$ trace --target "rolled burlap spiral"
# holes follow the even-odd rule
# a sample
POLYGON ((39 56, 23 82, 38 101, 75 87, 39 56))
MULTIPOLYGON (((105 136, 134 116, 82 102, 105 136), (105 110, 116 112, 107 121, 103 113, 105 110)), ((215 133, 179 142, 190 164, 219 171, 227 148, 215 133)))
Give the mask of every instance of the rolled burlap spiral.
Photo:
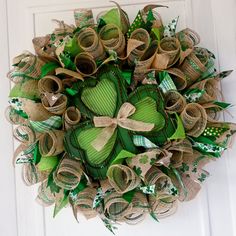
POLYGON ((27 122, 26 118, 22 117, 12 106, 8 106, 5 111, 5 116, 9 123, 11 123, 13 125, 22 124, 26 124, 27 122))
POLYGON ((36 200, 40 205, 45 206, 45 207, 50 206, 55 203, 55 196, 52 192, 51 194, 50 188, 47 187, 47 181, 45 181, 39 186, 38 190, 38 194, 36 200))
POLYGON ((76 66, 76 70, 83 76, 90 76, 94 74, 96 72, 97 68, 96 62, 94 60, 92 56, 87 53, 81 53, 76 56, 74 61, 76 66))
POLYGON ((70 106, 72 107, 68 107, 65 112, 63 116, 64 118, 64 126, 65 130, 66 130, 76 125, 80 122, 81 116, 81 114, 78 108, 70 106))
POLYGON ((64 189, 70 190, 76 188, 76 187, 80 181, 81 177, 83 173, 80 162, 76 160, 68 158, 66 155, 61 161, 58 166, 56 171, 54 173, 53 178, 55 182, 57 185, 58 186, 64 189))
POLYGON ((172 79, 175 84, 176 87, 178 91, 180 91, 186 88, 187 84, 187 80, 185 75, 182 71, 177 68, 170 68, 168 69, 167 70, 167 71, 171 76, 172 79))
POLYGON ((219 92, 218 91, 218 85, 219 81, 214 78, 209 78, 211 79, 206 79, 200 82, 196 83, 189 88, 193 89, 191 88, 197 88, 204 91, 203 95, 201 96, 198 102, 200 103, 204 103, 213 101, 217 100, 217 96, 219 92))
POLYGON ((62 115, 65 111, 67 106, 67 101, 68 99, 66 95, 62 94, 53 94, 45 93, 42 97, 42 99, 41 99, 43 107, 51 113, 54 114, 58 115, 62 115))
POLYGON ((51 75, 48 75, 39 80, 38 87, 40 92, 43 93, 47 92, 50 93, 60 93, 62 91, 63 87, 62 80, 55 76, 51 75))
POLYGON ((132 212, 131 213, 132 208, 132 204, 131 204, 122 197, 122 195, 115 192, 105 196, 104 201, 104 211, 109 217, 111 219, 117 221, 115 220, 121 221, 125 221, 125 217, 128 217, 132 212))
POLYGON ((98 36, 96 32, 93 28, 87 27, 89 28, 85 28, 80 31, 77 38, 79 47, 85 52, 89 53, 95 60, 101 60, 105 58, 105 51, 101 41, 98 36))
POLYGON ((176 35, 179 40, 182 47, 186 49, 188 48, 192 48, 200 43, 200 36, 194 31, 188 28, 185 29, 177 33, 176 35))
POLYGON ((173 113, 178 112, 176 113, 181 113, 184 109, 187 103, 186 104, 186 99, 178 92, 174 90, 171 90, 167 92, 165 96, 165 108, 168 112, 173 113))
POLYGON ((150 38, 149 34, 145 29, 141 28, 134 30, 131 34, 130 39, 135 40, 139 40, 137 41, 143 42, 143 44, 135 49, 131 52, 128 58, 128 63, 131 65, 133 65, 135 61, 136 60, 137 60, 143 55, 145 51, 148 47, 150 42, 150 38))
POLYGON ((180 54, 180 44, 178 40, 174 37, 165 37, 160 41, 158 49, 158 54, 163 54, 168 57, 168 61, 167 68, 172 66, 179 60, 180 54))
POLYGON ((177 200, 169 201, 164 201, 161 199, 157 199, 153 196, 149 196, 149 203, 151 207, 151 212, 153 212, 156 216, 159 219, 167 217, 174 214, 176 212, 178 204, 177 200))
POLYGON ((80 192, 79 193, 75 203, 74 204, 74 205, 77 209, 80 212, 88 219, 95 217, 97 214, 97 213, 93 207, 93 202, 97 192, 96 189, 95 189, 91 187, 88 187, 86 188, 80 192))
POLYGON ((136 80, 140 80, 142 79, 144 74, 148 72, 148 69, 150 69, 156 54, 158 48, 158 44, 157 41, 153 41, 148 48, 144 53, 140 59, 140 60, 137 61, 136 64, 134 72, 134 77, 136 80))
POLYGON ((44 156, 50 157, 51 156, 55 156, 63 152, 64 150, 64 145, 63 141, 64 137, 64 131, 58 130, 49 130, 51 131, 47 131, 40 137, 39 142, 39 150, 41 155, 44 156))
POLYGON ((172 200, 177 198, 176 197, 171 194, 171 187, 169 186, 173 185, 169 176, 165 175, 161 170, 154 166, 146 173, 144 181, 145 185, 148 186, 155 185, 155 190, 157 193, 156 199, 168 199, 168 201, 174 201, 172 200))
POLYGON ((191 54, 187 57, 185 59, 181 66, 178 68, 186 75, 187 81, 187 87, 193 84, 201 75, 203 73, 207 70, 206 65, 208 63, 209 55, 206 49, 200 48, 195 48, 191 54))
POLYGON ((148 211, 149 204, 148 204, 146 196, 142 193, 140 192, 136 192, 132 200, 132 209, 130 209, 129 215, 125 216, 124 218, 126 223, 132 225, 138 224, 139 223, 146 218, 145 217, 145 216, 148 211))
POLYGON ((209 122, 213 122, 211 123, 217 122, 218 122, 218 121, 220 117, 220 113, 222 110, 222 108, 212 102, 208 102, 210 103, 203 103, 202 105, 206 112, 207 116, 208 123, 209 122))
POLYGON ((35 52, 41 60, 46 61, 44 62, 51 61, 58 61, 58 60, 55 54, 56 47, 52 47, 50 42, 51 36, 52 35, 47 35, 43 37, 37 37, 32 40, 35 52))
POLYGON ((14 138, 20 142, 25 144, 26 145, 30 145, 34 143, 36 139, 36 137, 35 133, 30 126, 24 125, 20 125, 18 126, 13 130, 13 134, 14 138))
POLYGON ((23 163, 22 174, 22 178, 24 182, 27 186, 30 186, 43 181, 47 179, 49 174, 48 172, 44 172, 40 171, 36 165, 32 163, 25 163, 24 165, 23 163))
POLYGON ((194 31, 188 28, 185 29, 177 33, 176 36, 178 39, 180 43, 181 47, 180 55, 180 59, 179 64, 183 64, 182 63, 187 56, 189 56, 194 49, 194 45, 195 46, 200 43, 200 36, 194 31))
POLYGON ((125 38, 122 32, 119 28, 119 27, 113 24, 107 24, 100 30, 99 35, 104 47, 107 51, 111 50, 116 52, 118 56, 123 56, 124 54, 125 47, 126 45, 125 38))
POLYGON ((7 74, 8 78, 15 83, 19 83, 20 82, 24 79, 39 79, 41 74, 41 68, 44 64, 44 62, 42 60, 31 53, 27 51, 26 52, 14 58, 13 61, 14 68, 7 74))
POLYGON ((181 114, 181 118, 187 134, 190 136, 197 137, 201 135, 205 128, 207 123, 207 115, 205 110, 200 104, 194 103, 190 103, 186 105, 185 108, 181 114))
POLYGON ((110 166, 107 172, 108 179, 110 183, 118 193, 122 194, 126 192, 130 191, 138 186, 141 180, 140 179, 134 171, 130 168, 124 165, 117 164, 115 165, 110 166), (121 177, 122 175, 122 179, 121 177))

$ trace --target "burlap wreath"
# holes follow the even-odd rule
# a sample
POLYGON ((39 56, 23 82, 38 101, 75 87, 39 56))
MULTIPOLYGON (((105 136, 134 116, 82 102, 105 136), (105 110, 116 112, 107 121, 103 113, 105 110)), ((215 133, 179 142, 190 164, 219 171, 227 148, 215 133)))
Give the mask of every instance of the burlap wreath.
POLYGON ((135 224, 143 220, 145 215, 149 214, 156 220, 174 213, 179 201, 189 201, 196 196, 208 174, 203 168, 209 161, 217 159, 230 144, 230 138, 236 131, 235 124, 217 121, 217 114, 231 105, 218 100, 220 94, 218 85, 221 79, 229 75, 231 71, 227 71, 217 74, 214 65, 214 55, 206 49, 198 46, 200 38, 196 32, 186 29, 176 32, 178 17, 167 25, 163 25, 161 16, 153 9, 166 6, 156 5, 148 5, 138 12, 134 22, 130 25, 128 16, 117 3, 115 8, 99 14, 96 24, 91 9, 79 9, 74 11, 76 26, 66 24, 62 21, 57 21, 58 27, 51 34, 32 39, 36 54, 25 52, 13 59, 13 68, 8 74, 8 78, 15 83, 10 93, 10 105, 7 110, 7 117, 14 126, 14 137, 21 142, 14 155, 14 163, 22 164, 23 179, 28 186, 40 182, 37 201, 44 206, 55 205, 54 216, 65 206, 70 205, 76 218, 79 211, 88 219, 99 215, 109 230, 113 231, 117 222, 125 222, 129 224, 135 224))

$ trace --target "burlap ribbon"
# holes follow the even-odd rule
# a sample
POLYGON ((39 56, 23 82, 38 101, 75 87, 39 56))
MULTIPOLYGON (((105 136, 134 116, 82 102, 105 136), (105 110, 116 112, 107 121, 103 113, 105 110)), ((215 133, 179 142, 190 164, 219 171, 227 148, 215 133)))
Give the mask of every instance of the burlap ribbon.
POLYGON ((125 217, 129 216, 131 212, 132 208, 132 204, 131 204, 124 199, 121 194, 115 192, 111 194, 106 196, 105 195, 104 202, 105 205, 104 210, 105 214, 108 215, 109 218, 115 221, 125 221, 125 217))
POLYGON ((95 60, 101 60, 105 58, 105 51, 103 47, 102 43, 98 36, 96 32, 93 28, 88 27, 81 30, 78 35, 78 44, 82 51, 89 53, 95 60))
POLYGON ((186 104, 186 100, 181 94, 174 90, 171 90, 167 92, 165 96, 165 107, 168 112, 173 113, 178 112, 176 113, 181 113, 184 109, 187 103, 186 104))
POLYGON ((45 182, 42 182, 38 189, 38 194, 36 200, 39 204, 45 207, 51 206, 51 205, 55 203, 55 196, 51 191, 49 187, 47 187, 47 181, 43 181, 45 182))
POLYGON ((35 133, 30 126, 26 125, 21 125, 17 126, 13 131, 13 134, 14 138, 20 142, 26 144, 24 145, 29 145, 35 142, 36 140, 36 135, 35 133))
POLYGON ((200 48, 195 48, 191 54, 185 58, 185 59, 179 68, 187 77, 187 86, 189 86, 193 84, 201 75, 203 73, 207 70, 207 67, 206 66, 208 62, 209 58, 209 54, 206 49, 200 48))
POLYGON ((126 161, 129 167, 139 169, 141 179, 144 180, 146 174, 151 168, 154 165, 159 166, 157 165, 162 165, 168 167, 170 162, 170 157, 171 159, 172 154, 166 150, 158 149, 155 149, 139 154, 132 158, 128 158, 126 161))
POLYGON ((116 118, 112 118, 107 116, 101 117, 94 117, 94 119, 93 119, 95 127, 105 127, 92 143, 92 146, 98 151, 102 150, 103 148, 114 133, 117 127, 118 126, 119 126, 126 129, 139 132, 146 132, 150 131, 154 128, 154 124, 148 123, 143 122, 130 119, 128 117, 135 113, 136 109, 132 104, 126 102, 121 106, 116 118))
POLYGON ((137 61, 136 66, 134 72, 134 76, 136 80, 140 80, 142 79, 144 75, 149 69, 153 68, 152 65, 154 59, 156 55, 156 53, 158 49, 158 45, 157 41, 153 41, 148 48, 144 53, 140 59, 140 60, 137 61))
POLYGON ((165 199, 171 202, 177 198, 177 194, 173 194, 173 192, 174 186, 170 177, 163 173, 160 169, 155 166, 152 166, 146 174, 145 177, 144 182, 146 186, 148 186, 155 185, 156 199, 165 199))
POLYGON ((47 92, 50 93, 57 93, 62 92, 63 87, 62 82, 62 80, 55 76, 51 75, 47 75, 39 80, 38 87, 40 92, 43 93, 47 92))
POLYGON ((43 104, 41 103, 37 103, 31 100, 27 99, 21 99, 22 101, 22 108, 27 115, 28 115, 30 120, 35 121, 42 121, 47 119, 52 116, 52 114, 44 108, 43 104))
POLYGON ((5 116, 8 122, 12 124, 12 125, 16 125, 23 124, 27 123, 27 122, 26 118, 22 117, 12 106, 8 106, 5 111, 5 116))
POLYGON ((23 164, 22 171, 22 178, 24 182, 27 186, 30 186, 38 183, 43 181, 47 179, 49 174, 48 172, 44 172, 40 171, 36 165, 32 163, 25 163, 27 164, 23 164))
POLYGON ((119 27, 113 24, 107 24, 100 30, 99 35, 104 46, 107 51, 112 50, 116 52, 117 54, 117 56, 122 56, 124 53, 125 47, 126 45, 125 38, 119 27))
POLYGON ((200 36, 194 31, 188 28, 185 29, 177 33, 176 36, 178 39, 181 45, 180 58, 179 64, 183 64, 182 63, 186 57, 190 55, 194 49, 194 45, 195 46, 200 43, 200 36))
POLYGON ((175 213, 177 209, 178 204, 177 200, 171 201, 166 202, 160 199, 156 199, 155 197, 150 195, 149 198, 149 204, 151 207, 151 213, 153 213, 156 217, 158 219, 164 218, 169 216, 175 213))
POLYGON ((123 194, 134 189, 139 185, 141 180, 140 179, 134 171, 130 168, 124 165, 119 164, 115 164, 110 166, 107 172, 107 176, 110 183, 113 186, 117 193, 123 194))
POLYGON ((214 123, 218 121, 220 117, 220 113, 222 110, 222 109, 219 105, 215 104, 212 102, 209 102, 202 104, 202 106, 205 110, 207 115, 207 121, 210 122, 214 123))
POLYGON ((81 53, 76 56, 74 61, 76 66, 76 70, 83 76, 90 76, 97 72, 97 67, 96 63, 94 59, 90 54, 86 53, 81 53))
POLYGON ((51 130, 44 133, 39 140, 39 150, 41 155, 44 156, 54 156, 59 154, 63 152, 64 150, 64 145, 63 141, 64 137, 64 132, 60 130, 51 130))
POLYGON ((143 219, 144 221, 145 216, 148 211, 148 207, 149 207, 146 196, 142 193, 140 192, 136 192, 132 200, 132 210, 131 208, 128 215, 124 217, 126 223, 132 225, 133 225, 140 223, 143 219))
POLYGON ((21 54, 13 59, 13 64, 14 68, 7 74, 8 78, 14 82, 14 83, 18 83, 24 79, 39 79, 41 74, 41 68, 44 64, 44 62, 39 58, 31 53, 27 51, 26 51, 22 54, 21 54))
POLYGON ((55 182, 57 185, 58 186, 64 189, 70 190, 76 188, 76 187, 79 183, 82 175, 83 173, 82 167, 79 161, 72 159, 71 159, 66 156, 61 160, 61 161, 58 166, 57 169, 54 173, 53 178, 55 182))
POLYGON ((184 155, 187 154, 193 154, 193 151, 191 142, 187 139, 184 139, 180 140, 176 140, 172 142, 167 143, 164 147, 166 149, 172 154, 170 161, 172 167, 177 168, 181 166, 183 162, 184 155))
POLYGON ((44 61, 55 61, 57 62, 58 60, 55 54, 56 47, 52 47, 48 45, 50 45, 50 35, 47 35, 43 37, 37 37, 32 40, 35 51, 35 52, 38 56, 38 57, 44 61))
POLYGON ((86 188, 80 192, 79 193, 75 202, 74 203, 74 207, 76 207, 77 211, 81 212, 86 218, 87 219, 89 219, 94 217, 98 214, 97 213, 93 208, 93 202, 97 192, 96 189, 95 189, 91 187, 88 187, 86 188))
POLYGON ((51 113, 58 115, 62 115, 65 111, 67 106, 67 97, 66 95, 57 93, 58 94, 50 93, 49 93, 45 92, 41 99, 43 107, 51 113))
POLYGON ((197 137, 201 135, 201 134, 204 130, 207 124, 207 115, 205 110, 200 104, 194 103, 190 103, 188 104, 187 104, 181 114, 181 118, 187 134, 190 136, 197 137))
POLYGON ((84 9, 80 8, 82 9, 75 9, 74 12, 75 25, 79 28, 85 27, 86 26, 90 26, 94 25, 94 21, 93 14, 91 9, 84 9))
POLYGON ((63 116, 64 118, 64 126, 65 130, 66 130, 72 127, 77 125, 80 121, 81 117, 81 114, 78 108, 70 106, 72 107, 68 107, 65 112, 63 116))
POLYGON ((160 41, 158 49, 158 53, 157 53, 152 66, 153 68, 161 70, 166 69, 172 66, 179 60, 180 54, 180 44, 178 40, 174 37, 165 37, 160 41))
POLYGON ((173 81, 178 91, 184 90, 186 88, 187 84, 187 80, 185 75, 182 71, 177 68, 172 68, 174 67, 167 69, 166 71, 170 74, 173 81))
POLYGON ((196 83, 190 87, 190 89, 195 88, 197 88, 204 91, 203 95, 201 96, 198 102, 200 103, 204 103, 213 101, 217 100, 217 96, 219 93, 218 85, 219 81, 215 78, 209 78, 211 79, 206 79, 197 83, 196 83))
POLYGON ((53 22, 57 24, 57 28, 55 28, 53 32, 55 35, 56 36, 56 40, 60 40, 65 38, 67 35, 71 35, 75 29, 75 26, 73 25, 69 25, 67 24, 63 21, 61 21, 56 19, 52 19, 53 22))
POLYGON ((150 38, 149 34, 145 29, 141 28, 134 30, 131 34, 130 39, 128 41, 130 44, 134 40, 136 40, 144 43, 131 51, 129 56, 128 57, 128 61, 130 65, 134 64, 134 61, 139 59, 144 53, 145 51, 148 47, 150 42, 150 38))

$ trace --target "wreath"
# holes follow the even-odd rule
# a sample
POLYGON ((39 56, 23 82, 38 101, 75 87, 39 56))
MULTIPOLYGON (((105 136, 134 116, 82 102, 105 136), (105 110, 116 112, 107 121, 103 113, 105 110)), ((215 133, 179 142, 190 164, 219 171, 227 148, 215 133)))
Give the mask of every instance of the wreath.
POLYGON ((40 182, 37 201, 44 206, 54 205, 54 217, 64 206, 71 205, 76 220, 78 211, 89 219, 98 215, 109 230, 114 231, 116 222, 125 222, 129 224, 139 223, 148 213, 156 220, 173 214, 176 210, 178 202, 191 200, 196 196, 208 174, 203 168, 207 163, 220 157, 229 146, 232 135, 236 132, 235 124, 218 121, 218 114, 228 108, 230 104, 222 101, 218 83, 233 71, 217 73, 214 64, 215 55, 205 48, 197 46, 201 41, 197 33, 188 28, 176 33, 178 17, 164 26, 161 17, 154 9, 166 6, 158 5, 149 5, 140 10, 131 25, 127 13, 116 3, 115 8, 99 13, 96 25, 90 9, 78 9, 74 11, 75 25, 68 25, 61 21, 56 21, 58 26, 51 34, 33 39, 35 55, 27 51, 13 59, 13 68, 7 75, 14 85, 10 92, 10 105, 7 110, 7 116, 10 122, 15 125, 13 135, 21 143, 14 153, 14 163, 22 165, 23 180, 29 186, 40 182))

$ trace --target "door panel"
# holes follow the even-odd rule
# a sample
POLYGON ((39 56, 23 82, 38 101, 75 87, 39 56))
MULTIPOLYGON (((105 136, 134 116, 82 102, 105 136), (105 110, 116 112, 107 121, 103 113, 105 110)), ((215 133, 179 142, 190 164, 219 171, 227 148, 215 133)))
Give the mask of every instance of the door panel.
MULTIPOLYGON (((236 166, 236 158, 233 158, 236 148, 226 153, 222 159, 216 163, 212 163, 208 168, 212 175, 203 186, 202 190, 196 199, 191 202, 179 204, 178 212, 174 215, 157 223, 149 217, 142 223, 136 226, 120 225, 116 235, 125 236, 130 234, 155 236, 159 234, 169 236, 219 236, 223 234, 229 236, 234 236, 236 207, 233 200, 236 196, 235 191, 236 187, 232 180, 236 178, 235 170, 236 166)), ((234 68, 236 60, 235 27, 228 32, 223 22, 232 25, 235 6, 234 0, 224 0, 229 4, 224 4, 219 0, 169 0, 165 1, 121 0, 119 2, 124 10, 128 12, 131 22, 142 7, 149 3, 168 5, 169 9, 163 8, 158 9, 165 23, 180 15, 178 29, 189 27, 197 31, 201 36, 201 45, 210 49, 216 54, 218 67, 222 69, 234 68), (224 36, 227 32, 229 43, 224 36), (225 10, 223 16, 222 10, 224 6, 225 10)), ((33 50, 31 41, 34 36, 40 36, 51 32, 55 26, 51 19, 63 20, 67 23, 74 23, 73 14, 73 9, 80 8, 92 8, 95 17, 101 11, 109 8, 114 5, 108 1, 82 0, 20 0, 11 0, 7 2, 8 27, 7 31, 9 48, 9 58, 13 58, 18 53, 25 49, 33 50)), ((87 221, 80 215, 80 224, 76 223, 70 208, 63 209, 55 219, 52 218, 53 208, 44 209, 34 201, 37 193, 37 187, 33 188, 25 187, 21 179, 21 172, 19 166, 15 170, 15 185, 11 184, 12 194, 16 197, 18 236, 54 236, 91 235, 95 234, 99 236, 111 235, 98 218, 87 221)), ((236 95, 231 87, 232 79, 222 84, 228 101, 236 103, 236 95)), ((232 108, 231 112, 236 114, 236 109, 232 108)), ((8 233, 12 236, 17 235, 8 233)))

